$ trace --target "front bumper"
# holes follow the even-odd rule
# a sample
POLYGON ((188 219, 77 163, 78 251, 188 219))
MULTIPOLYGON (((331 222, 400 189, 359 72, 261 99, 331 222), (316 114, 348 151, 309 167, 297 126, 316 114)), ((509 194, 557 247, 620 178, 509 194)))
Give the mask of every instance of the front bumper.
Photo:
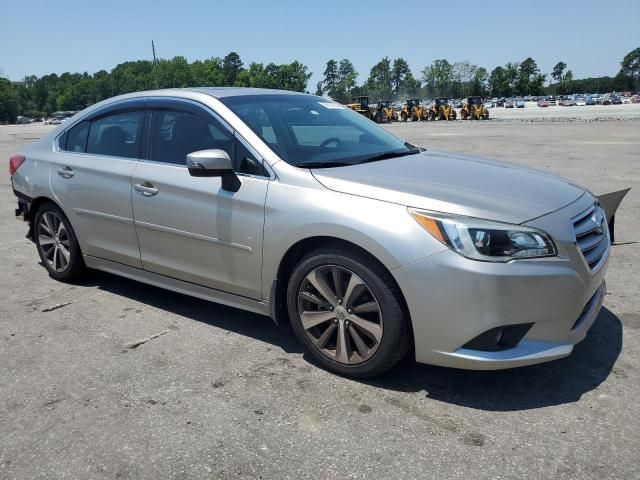
POLYGON ((485 370, 517 367, 553 360, 569 355, 575 344, 583 340, 599 313, 605 293, 604 279, 607 268, 610 245, 597 270, 590 271, 575 243, 571 220, 593 198, 585 199, 528 225, 540 227, 552 234, 558 248, 558 257, 497 263, 481 262, 465 258, 449 250, 396 269, 392 272, 404 294, 412 318, 417 362, 459 368, 485 370), (481 334, 497 327, 520 324, 534 324, 514 347, 496 351, 473 350, 462 347, 481 334))

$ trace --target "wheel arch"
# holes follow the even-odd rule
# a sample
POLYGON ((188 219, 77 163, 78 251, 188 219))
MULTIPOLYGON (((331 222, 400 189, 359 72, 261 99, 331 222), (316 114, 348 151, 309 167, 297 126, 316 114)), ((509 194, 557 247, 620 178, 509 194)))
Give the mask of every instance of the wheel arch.
POLYGON ((29 208, 28 221, 30 234, 33 234, 34 230, 34 224, 36 215, 41 206, 46 203, 51 203, 57 206, 65 215, 71 226, 69 219, 61 205, 52 198, 47 196, 42 195, 35 198, 31 201, 29 208))
POLYGON ((408 306, 402 290, 390 270, 377 258, 364 248, 350 241, 330 236, 312 236, 300 240, 289 247, 280 261, 277 271, 277 275, 273 282, 271 294, 271 317, 277 324, 289 322, 286 297, 289 280, 297 263, 309 252, 322 247, 331 248, 339 247, 355 251, 369 259, 385 270, 393 283, 392 287, 397 294, 404 313, 409 322, 411 337, 411 347, 413 347, 413 326, 408 306))

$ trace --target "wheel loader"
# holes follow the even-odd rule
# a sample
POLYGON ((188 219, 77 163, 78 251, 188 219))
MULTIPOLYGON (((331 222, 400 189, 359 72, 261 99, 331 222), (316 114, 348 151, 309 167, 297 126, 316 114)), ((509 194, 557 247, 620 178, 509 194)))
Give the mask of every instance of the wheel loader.
POLYGON ((350 103, 345 106, 361 114, 370 119, 372 119, 372 112, 369 104, 370 100, 370 96, 360 96, 352 98, 352 103, 350 103))
POLYGON ((428 120, 432 121, 439 120, 456 120, 456 112, 452 105, 450 104, 448 98, 436 98, 434 103, 429 109, 427 115, 428 120))
POLYGON ((372 119, 377 123, 391 123, 395 116, 395 111, 389 100, 380 100, 372 109, 372 119))
POLYGON ((400 115, 400 120, 404 122, 410 119, 413 121, 419 121, 427 119, 426 110, 419 99, 408 99, 403 106, 400 115))
POLYGON ((461 118, 464 120, 481 120, 479 119, 485 120, 489 119, 489 112, 487 108, 483 105, 482 97, 477 96, 467 97, 467 102, 463 106, 461 112, 461 118))

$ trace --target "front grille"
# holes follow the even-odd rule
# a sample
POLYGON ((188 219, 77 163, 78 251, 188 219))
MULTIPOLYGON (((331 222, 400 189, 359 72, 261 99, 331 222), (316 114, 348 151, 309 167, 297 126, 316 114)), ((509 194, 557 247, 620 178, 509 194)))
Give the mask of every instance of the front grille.
POLYGON ((602 208, 599 205, 595 204, 580 214, 573 219, 574 229, 577 245, 590 269, 593 271, 598 269, 603 258, 609 247, 609 242, 608 229, 605 214, 602 208))

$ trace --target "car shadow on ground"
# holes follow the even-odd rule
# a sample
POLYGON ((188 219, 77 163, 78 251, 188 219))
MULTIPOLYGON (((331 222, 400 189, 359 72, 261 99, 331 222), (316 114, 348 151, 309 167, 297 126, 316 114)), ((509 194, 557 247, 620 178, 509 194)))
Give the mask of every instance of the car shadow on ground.
MULTIPOLYGON (((569 357, 540 365, 497 371, 469 371, 418 364, 409 355, 395 367, 380 377, 362 382, 381 389, 406 392, 425 392, 427 398, 466 407, 492 411, 515 411, 576 402, 585 393, 595 388, 607 379, 622 349, 622 323, 608 308, 603 308, 585 340, 576 346, 569 357)), ((101 272, 93 272, 85 286, 92 286, 172 313, 177 315, 262 341, 283 349, 286 353, 304 353, 288 324, 278 327, 267 317, 188 296, 101 272)), ((310 355, 304 354, 304 360, 314 363, 310 355)))
POLYGON ((286 353, 302 353, 303 351, 290 328, 279 327, 268 317, 260 315, 182 294, 103 272, 92 271, 88 279, 81 284, 85 286, 93 286, 105 291, 166 311, 179 316, 262 341, 283 349, 286 353))
POLYGON ((585 393, 592 390, 605 381, 613 369, 622 347, 622 324, 618 317, 607 308, 603 308, 585 339, 576 346, 569 357, 538 365, 498 371, 475 371, 446 368, 419 364, 409 359, 404 360, 392 370, 368 383, 377 387, 391 390, 412 392, 425 391, 427 398, 471 408, 493 411, 512 411, 530 409, 575 402, 585 393))

